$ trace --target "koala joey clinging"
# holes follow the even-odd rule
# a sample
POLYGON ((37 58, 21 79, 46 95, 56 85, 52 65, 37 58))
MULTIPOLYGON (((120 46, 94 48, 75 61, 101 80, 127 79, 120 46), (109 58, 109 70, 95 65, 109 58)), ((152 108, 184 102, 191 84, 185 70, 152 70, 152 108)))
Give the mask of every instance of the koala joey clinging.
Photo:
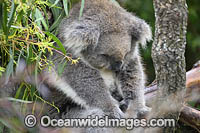
MULTIPOLYGON (((146 41, 151 40, 151 29, 143 20, 127 12, 116 3, 111 0, 85 0, 83 14, 79 19, 79 11, 81 6, 80 2, 71 9, 69 17, 63 20, 60 25, 59 32, 59 37, 67 51, 72 53, 74 57, 80 57, 79 63, 75 65, 67 65, 61 77, 52 76, 52 72, 47 72, 46 80, 44 81, 47 86, 51 86, 53 92, 56 90, 59 95, 51 95, 57 97, 50 100, 56 100, 55 103, 61 107, 65 117, 81 117, 93 114, 102 116, 104 115, 108 115, 112 117, 119 118, 123 117, 123 110, 125 113, 129 105, 134 107, 134 111, 143 112, 147 111, 149 109, 145 106, 144 93, 144 89, 145 77, 138 49, 138 44, 146 45, 146 41), (59 100, 60 95, 65 94, 65 100, 59 100)), ((57 70, 58 64, 62 59, 59 59, 59 54, 54 54, 52 59, 55 59, 55 66, 54 70, 57 70)))

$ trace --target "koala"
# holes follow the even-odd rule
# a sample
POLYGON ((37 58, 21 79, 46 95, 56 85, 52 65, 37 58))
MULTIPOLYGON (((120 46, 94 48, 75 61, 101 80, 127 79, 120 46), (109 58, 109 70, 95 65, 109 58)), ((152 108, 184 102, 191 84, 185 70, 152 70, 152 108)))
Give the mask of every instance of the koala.
MULTIPOLYGON (((63 60, 57 52, 51 57, 55 65, 51 71, 45 70, 41 82, 44 83, 39 89, 41 93, 43 88, 49 88, 48 95, 45 97, 56 104, 60 109, 60 113, 56 116, 60 117, 75 118, 83 118, 89 115, 93 116, 97 115, 101 117, 107 115, 113 118, 123 118, 128 109, 130 113, 135 113, 139 116, 144 114, 150 110, 145 104, 144 94, 145 76, 139 52, 139 44, 145 46, 146 42, 151 40, 152 35, 150 26, 143 20, 128 12, 117 3, 110 0, 85 0, 83 15, 79 18, 79 12, 81 5, 81 3, 76 4, 71 10, 69 16, 62 21, 59 28, 59 34, 58 36, 68 53, 72 53, 72 58, 80 58, 79 62, 75 65, 67 64, 61 77, 57 75, 57 70, 60 62, 63 60)), ((50 112, 53 114, 57 111, 52 108, 50 112)), ((128 114, 128 117, 132 117, 134 114, 128 114)), ((100 129, 105 132, 107 130, 100 129)))
MULTIPOLYGON (((36 85, 41 95, 49 101, 53 102, 60 110, 59 114, 55 108, 51 106, 49 112, 50 116, 58 118, 84 118, 88 116, 97 116, 102 117, 106 115, 112 118, 134 117, 135 113, 138 116, 143 115, 150 110, 145 104, 144 94, 145 76, 138 47, 140 45, 145 46, 146 42, 151 40, 151 28, 145 21, 126 11, 117 3, 112 0, 85 0, 85 4, 82 17, 79 17, 80 3, 76 4, 71 10, 68 18, 65 18, 60 24, 58 36, 68 53, 72 53, 72 58, 80 58, 79 62, 74 65, 67 64, 62 75, 58 76, 57 72, 59 64, 63 60, 59 53, 54 53, 52 57, 48 57, 54 61, 55 66, 53 66, 52 70, 45 69, 38 77, 37 81, 34 81, 36 77, 27 76, 26 81, 36 85)), ((111 129, 101 128, 86 128, 83 132, 111 132, 111 129)))

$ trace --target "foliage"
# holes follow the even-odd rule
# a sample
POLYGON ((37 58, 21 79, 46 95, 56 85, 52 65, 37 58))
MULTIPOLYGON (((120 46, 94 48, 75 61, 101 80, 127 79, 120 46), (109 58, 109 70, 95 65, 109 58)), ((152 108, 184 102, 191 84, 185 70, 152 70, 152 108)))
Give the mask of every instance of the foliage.
MULTIPOLYGON (((55 51, 63 56, 63 60, 70 61, 72 64, 77 62, 79 59, 73 59, 69 56, 68 56, 66 51, 59 39, 56 36, 58 32, 58 26, 62 19, 67 16, 72 4, 70 1, 66 0, 61 1, 59 0, 53 1, 55 0, 4 0, 0 2, 0 21, 0 39, 0 76, 1 76, 3 71, 6 74, 2 75, 7 79, 14 74, 14 69, 19 63, 22 58, 25 59, 27 64, 31 64, 35 63, 36 67, 34 73, 36 77, 38 72, 47 67, 50 69, 54 65, 53 62, 46 57, 47 53, 52 55, 55 51), (63 8, 63 4, 65 5, 63 8)), ((27 101, 29 100, 34 101, 40 100, 55 107, 54 103, 49 103, 38 96, 37 92, 34 86, 29 85, 23 82, 19 87, 15 97, 17 102, 17 99, 21 99, 27 101)), ((60 67, 60 71, 61 73, 65 67, 60 67)))
MULTIPOLYGON (((70 61, 72 64, 76 63, 79 59, 73 59, 69 56, 68 56, 67 52, 60 41, 56 36, 58 33, 58 26, 61 21, 64 17, 68 16, 70 8, 74 2, 67 0, 4 0, 0 0, 0 58, 0 76, 4 77, 8 80, 10 76, 14 75, 15 68, 23 57, 27 64, 35 64, 35 69, 33 74, 37 77, 38 72, 47 67, 50 69, 54 65, 52 61, 47 58, 47 54, 52 54, 56 52, 60 54, 63 58, 63 62, 60 63, 59 72, 60 75, 63 71, 66 61, 70 61), (2 75, 3 71, 6 73, 2 75)), ((37 101, 41 101, 52 106, 56 108, 59 113, 59 109, 53 104, 55 103, 50 103, 41 98, 37 92, 34 86, 30 85, 26 83, 21 83, 18 87, 16 94, 14 99, 8 99, 11 101, 19 102, 22 104, 21 109, 22 107, 21 113, 26 112, 27 101, 33 101, 34 103, 37 101)), ((84 0, 82 0, 82 7, 80 11, 80 15, 82 15, 84 4, 84 0)), ((0 123, 0 130, 2 130, 2 127, 0 123)), ((1 121, 2 123, 6 123, 6 121, 1 121)), ((34 114, 34 107, 32 111, 34 114)), ((14 89, 12 88, 6 88, 9 89, 14 89)))

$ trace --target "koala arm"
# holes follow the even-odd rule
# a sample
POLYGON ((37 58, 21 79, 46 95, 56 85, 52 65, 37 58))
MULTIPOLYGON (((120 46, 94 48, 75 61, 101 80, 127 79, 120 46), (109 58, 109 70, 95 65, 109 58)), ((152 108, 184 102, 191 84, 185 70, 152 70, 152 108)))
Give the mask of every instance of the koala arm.
POLYGON ((141 62, 140 56, 138 50, 138 44, 141 44, 144 48, 148 40, 149 42, 152 38, 152 34, 150 26, 143 20, 135 16, 134 16, 129 18, 131 18, 132 27, 131 30, 132 38, 131 47, 131 51, 126 55, 123 67, 122 68, 119 73, 119 80, 122 86, 123 96, 124 94, 124 99, 121 103, 121 107, 120 107, 123 112, 125 112, 129 105, 130 101, 133 101, 134 106, 136 106, 135 110, 138 110, 139 114, 143 115, 144 114, 150 110, 145 105, 144 91, 145 85, 145 76, 141 62))
POLYGON ((126 64, 124 64, 120 72, 119 73, 119 78, 122 88, 122 89, 125 99, 135 100, 136 96, 134 95, 133 91, 138 91, 135 89, 140 88, 144 89, 142 88, 144 88, 144 75, 141 64, 140 63, 138 58, 134 58, 136 59, 132 59, 126 64))
POLYGON ((74 65, 68 65, 63 74, 62 77, 57 77, 55 73, 53 71, 45 73, 44 75, 45 75, 44 79, 46 83, 54 89, 56 89, 55 92, 57 91, 62 93, 65 95, 60 101, 59 97, 51 100, 55 101, 55 99, 58 106, 63 106, 63 103, 66 103, 65 98, 71 99, 72 102, 77 105, 85 109, 87 109, 90 107, 98 108, 102 110, 105 114, 106 115, 111 116, 109 117, 119 118, 123 117, 123 113, 116 104, 115 104, 110 95, 109 90, 105 84, 104 81, 101 76, 97 70, 91 68, 87 65, 81 61, 78 64, 74 65), (56 100, 58 99, 59 101, 56 100))
POLYGON ((129 105, 129 104, 134 106, 134 110, 135 110, 139 113, 136 115, 145 115, 149 110, 145 105, 144 89, 145 87, 145 77, 140 59, 139 55, 134 57, 130 58, 130 60, 124 64, 122 69, 119 74, 119 79, 121 84, 121 88, 123 92, 124 98, 124 100, 123 100, 120 108, 125 112, 129 105))
MULTIPOLYGON (((119 108, 114 102, 105 83, 100 74, 97 70, 91 68, 83 63, 79 63, 80 67, 76 66, 76 68, 75 69, 73 65, 73 75, 72 73, 70 80, 68 76, 68 82, 72 88, 78 88, 76 89, 75 89, 78 96, 86 102, 86 105, 88 105, 92 107, 96 107, 99 108, 105 112, 105 114, 110 116, 111 117, 118 118, 123 117, 123 114, 119 108), (84 74, 83 72, 84 69, 84 74)), ((71 70, 70 74, 72 72, 71 70)))
POLYGON ((75 54, 79 53, 90 45, 93 45, 94 47, 97 45, 100 34, 100 30, 98 25, 94 22, 91 20, 84 19, 86 20, 84 20, 74 21, 70 23, 66 21, 70 21, 67 19, 63 21, 61 25, 60 30, 59 37, 63 43, 64 46, 68 49, 73 50, 71 51, 75 54))

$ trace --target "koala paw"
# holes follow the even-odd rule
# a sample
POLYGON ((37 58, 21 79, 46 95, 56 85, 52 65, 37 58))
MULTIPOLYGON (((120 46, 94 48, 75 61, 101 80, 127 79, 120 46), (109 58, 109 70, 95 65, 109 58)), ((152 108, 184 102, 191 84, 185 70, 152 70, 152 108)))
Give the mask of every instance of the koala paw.
POLYGON ((119 106, 122 112, 126 112, 126 111, 128 108, 128 104, 123 101, 121 103, 120 101, 120 106, 119 106))
POLYGON ((127 110, 129 106, 129 100, 125 100, 127 99, 123 100, 120 102, 119 109, 120 107, 121 111, 125 113, 127 110))
POLYGON ((145 118, 151 110, 152 109, 146 106, 145 107, 138 110, 137 117, 140 118, 145 118))
POLYGON ((106 115, 110 118, 117 118, 118 119, 125 118, 125 114, 122 112, 120 108, 116 106, 117 107, 115 107, 108 111, 106 111, 106 115))

